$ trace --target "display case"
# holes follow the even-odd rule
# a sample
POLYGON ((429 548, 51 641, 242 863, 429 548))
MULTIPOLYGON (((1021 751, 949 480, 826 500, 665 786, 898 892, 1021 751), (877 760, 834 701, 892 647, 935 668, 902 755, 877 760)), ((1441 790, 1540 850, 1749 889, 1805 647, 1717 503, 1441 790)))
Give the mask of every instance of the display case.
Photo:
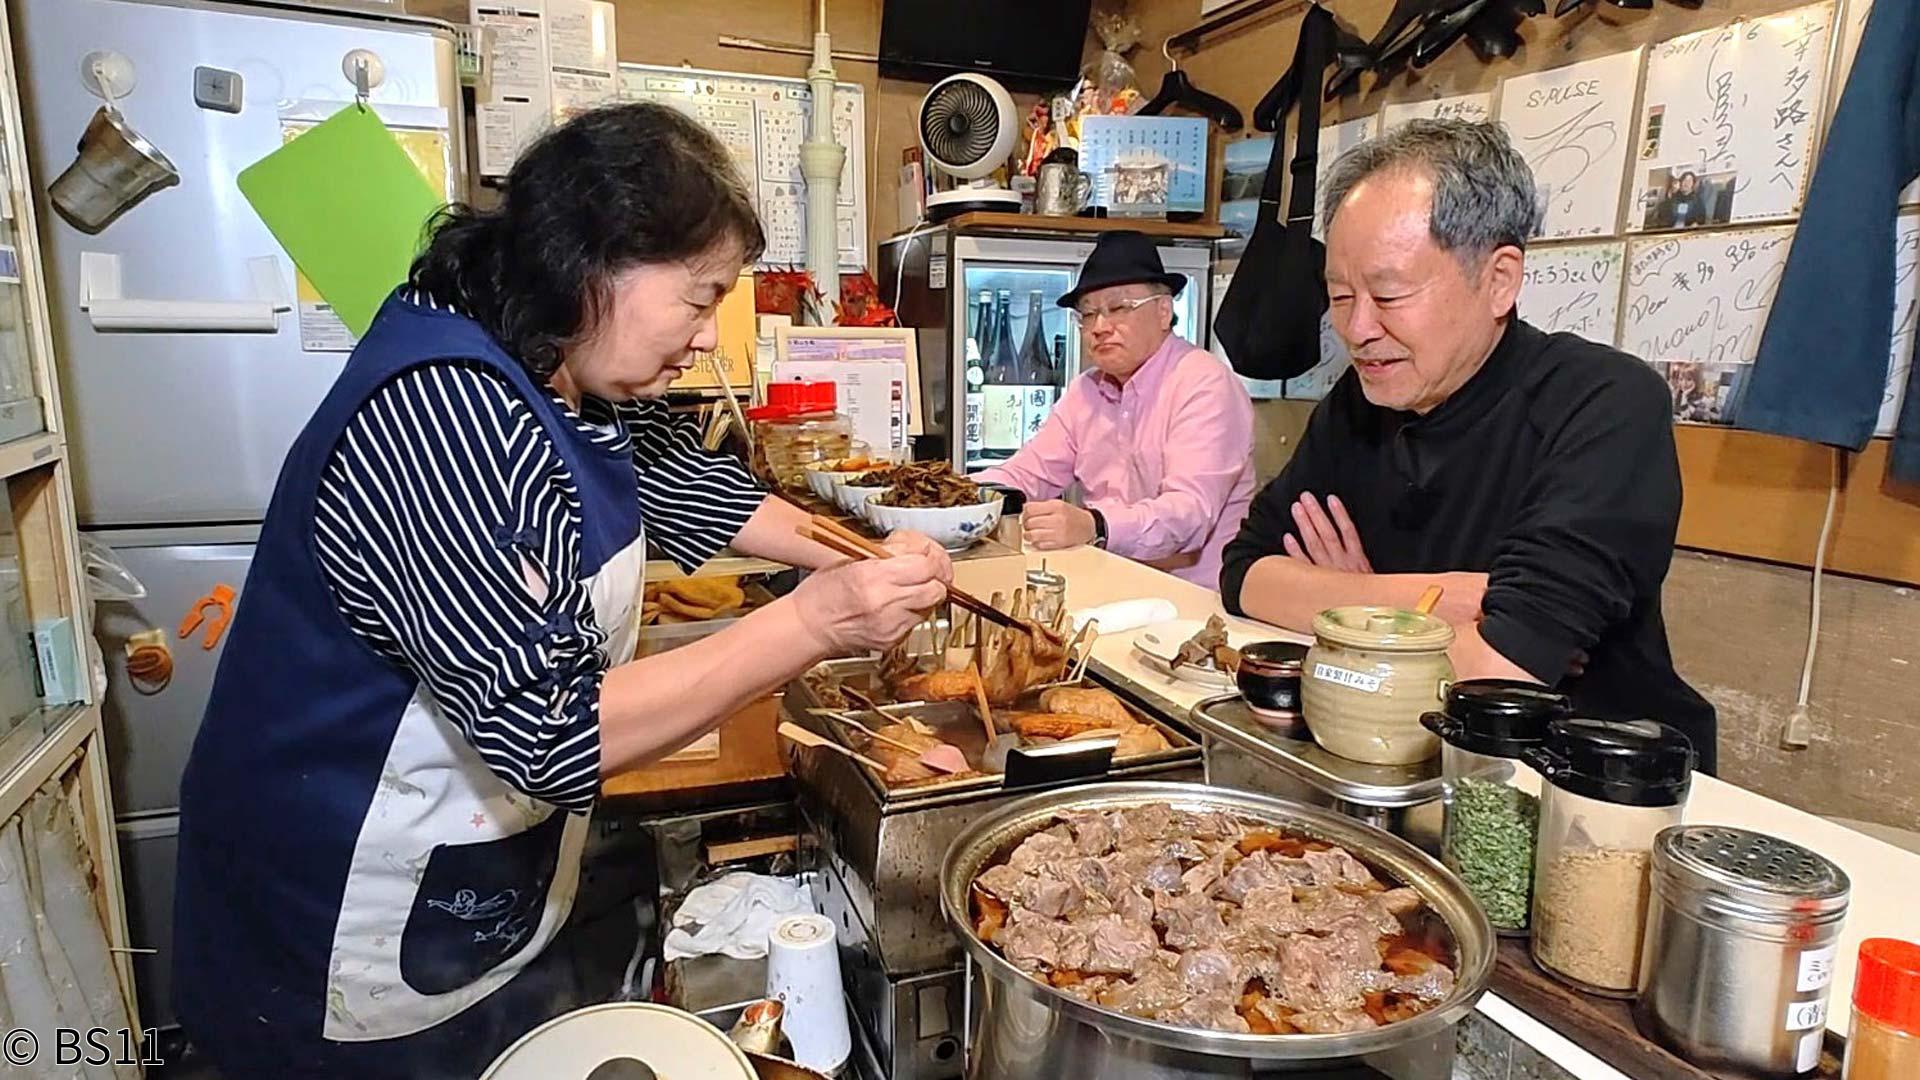
POLYGON ((973 472, 1011 456, 1036 432, 1066 384, 1081 371, 1080 337, 1069 312, 1055 303, 1074 283, 1101 230, 1135 227, 1155 238, 1165 268, 1188 279, 1175 303, 1175 332, 1198 347, 1208 347, 1213 240, 1220 231, 1211 225, 1045 218, 1023 215, 974 214, 888 239, 879 248, 882 291, 899 282, 894 304, 902 323, 917 330, 924 434, 915 441, 915 457, 926 460, 948 459, 957 469, 973 472), (1036 301, 1041 333, 1032 335, 1036 301))

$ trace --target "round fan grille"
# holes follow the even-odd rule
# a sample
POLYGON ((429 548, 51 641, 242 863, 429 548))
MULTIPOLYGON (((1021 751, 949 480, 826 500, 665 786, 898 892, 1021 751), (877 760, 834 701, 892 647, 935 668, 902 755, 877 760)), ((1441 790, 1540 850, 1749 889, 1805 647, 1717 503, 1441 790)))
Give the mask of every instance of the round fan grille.
POLYGON ((920 112, 920 136, 929 153, 940 161, 962 168, 974 165, 991 152, 1001 133, 999 112, 993 93, 976 82, 955 80, 937 89, 920 112))

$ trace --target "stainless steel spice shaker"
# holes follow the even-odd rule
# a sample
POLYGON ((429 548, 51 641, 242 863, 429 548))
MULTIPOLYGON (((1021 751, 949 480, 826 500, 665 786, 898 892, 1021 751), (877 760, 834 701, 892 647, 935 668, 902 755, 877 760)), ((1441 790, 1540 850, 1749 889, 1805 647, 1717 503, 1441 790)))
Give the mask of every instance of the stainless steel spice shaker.
POLYGON ((1032 606, 1030 617, 1037 623, 1050 626, 1066 606, 1067 580, 1063 575, 1048 571, 1044 562, 1041 569, 1029 569, 1026 573, 1026 583, 1032 594, 1032 606))
POLYGON ((1643 948, 1636 1022, 1643 1032, 1695 1064, 1760 1077, 1795 1077, 1816 1068, 1826 1027, 1829 989, 1851 885, 1845 872, 1829 860, 1798 845, 1746 830, 1714 825, 1681 825, 1662 830, 1652 850, 1650 912, 1643 948))

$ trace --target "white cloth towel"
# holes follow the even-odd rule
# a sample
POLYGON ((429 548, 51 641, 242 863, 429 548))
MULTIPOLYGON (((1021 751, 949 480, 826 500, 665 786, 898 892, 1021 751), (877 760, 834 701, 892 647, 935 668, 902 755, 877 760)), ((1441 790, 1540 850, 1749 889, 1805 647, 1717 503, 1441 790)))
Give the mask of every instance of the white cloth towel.
POLYGON ((691 890, 672 918, 672 928, 664 940, 663 951, 666 961, 722 953, 733 958, 747 960, 765 958, 772 927, 785 916, 812 910, 809 892, 796 880, 736 871, 691 890))
POLYGON ((1176 607, 1170 600, 1149 597, 1115 602, 1069 613, 1076 632, 1090 620, 1097 620, 1099 633, 1106 636, 1176 619, 1179 615, 1176 607))

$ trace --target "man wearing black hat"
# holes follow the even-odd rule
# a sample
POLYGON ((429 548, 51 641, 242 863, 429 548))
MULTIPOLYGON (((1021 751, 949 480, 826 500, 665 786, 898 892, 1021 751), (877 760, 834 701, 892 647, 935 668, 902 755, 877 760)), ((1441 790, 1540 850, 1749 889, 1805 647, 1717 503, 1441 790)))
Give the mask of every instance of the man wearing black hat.
POLYGON ((1085 263, 1077 287, 1057 302, 1073 311, 1087 369, 1068 385, 1044 425, 1013 458, 980 474, 979 480, 1020 489, 1028 498, 1022 521, 1028 542, 1042 550, 1094 543, 1213 589, 1219 580, 1222 550, 1239 528, 1253 493, 1251 401, 1237 376, 1215 357, 1173 334, 1173 303, 1186 279, 1167 272, 1152 241, 1135 230, 1103 234, 1085 263), (1077 483, 1083 492, 1083 507, 1062 502, 1059 496, 1077 483))

